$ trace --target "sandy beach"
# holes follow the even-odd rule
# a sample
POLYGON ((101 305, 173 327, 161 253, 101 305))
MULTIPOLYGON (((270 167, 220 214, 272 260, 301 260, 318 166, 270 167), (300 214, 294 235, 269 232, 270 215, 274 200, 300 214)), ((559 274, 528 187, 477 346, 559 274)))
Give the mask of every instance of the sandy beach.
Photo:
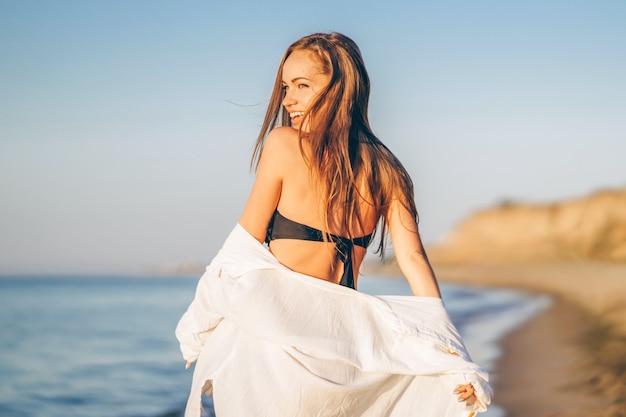
POLYGON ((434 265, 439 281, 445 282, 494 287, 520 288, 536 293, 549 294, 553 300, 552 306, 506 336, 502 343, 503 354, 492 376, 495 393, 494 403, 502 407, 508 417, 583 417, 626 417, 626 265, 597 263, 553 263, 549 264, 469 265, 434 265))

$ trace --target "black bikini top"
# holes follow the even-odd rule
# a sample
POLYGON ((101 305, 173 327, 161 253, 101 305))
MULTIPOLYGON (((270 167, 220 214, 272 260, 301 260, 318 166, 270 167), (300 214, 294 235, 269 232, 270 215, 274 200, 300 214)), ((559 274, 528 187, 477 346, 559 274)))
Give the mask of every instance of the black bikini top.
MULTIPOLYGON (((287 218, 282 215, 276 209, 269 223, 265 242, 269 244, 270 241, 278 239, 294 239, 323 242, 324 240, 322 231, 294 221, 287 218)), ((355 289, 354 276, 352 262, 353 245, 357 245, 366 249, 372 237, 372 234, 365 236, 352 239, 332 234, 327 234, 327 241, 331 241, 335 242, 337 255, 345 267, 339 284, 355 289)))

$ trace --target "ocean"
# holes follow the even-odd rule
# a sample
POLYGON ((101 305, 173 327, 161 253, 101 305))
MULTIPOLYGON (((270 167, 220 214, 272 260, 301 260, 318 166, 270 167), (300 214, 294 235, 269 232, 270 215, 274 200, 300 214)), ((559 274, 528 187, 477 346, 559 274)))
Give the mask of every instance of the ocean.
MULTIPOLYGON (((173 417, 182 416, 193 372, 186 369, 174 335, 175 325, 192 299, 198 278, 164 277, 1 277, 0 283, 0 416, 7 417, 173 417)), ((474 361, 492 371, 500 354, 498 342, 505 334, 549 304, 549 299, 514 290, 479 288, 442 284, 444 302, 474 361)), ((372 294, 411 294, 406 280, 366 276, 359 279, 360 291, 372 294)), ((503 417, 506 413, 496 406, 481 416, 488 417, 503 417)), ((205 415, 212 416, 211 401, 207 397, 205 415)))

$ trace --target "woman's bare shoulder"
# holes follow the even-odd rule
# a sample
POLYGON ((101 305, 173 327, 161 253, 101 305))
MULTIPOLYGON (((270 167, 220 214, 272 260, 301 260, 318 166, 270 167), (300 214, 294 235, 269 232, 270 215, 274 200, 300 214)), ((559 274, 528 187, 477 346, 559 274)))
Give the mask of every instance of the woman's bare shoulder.
POLYGON ((268 135, 265 141, 293 140, 298 140, 298 130, 294 128, 286 126, 280 126, 282 127, 277 127, 271 130, 268 135))
POLYGON ((265 140, 264 147, 265 150, 272 154, 281 154, 299 152, 299 137, 298 130, 287 126, 278 127, 270 131, 265 140))

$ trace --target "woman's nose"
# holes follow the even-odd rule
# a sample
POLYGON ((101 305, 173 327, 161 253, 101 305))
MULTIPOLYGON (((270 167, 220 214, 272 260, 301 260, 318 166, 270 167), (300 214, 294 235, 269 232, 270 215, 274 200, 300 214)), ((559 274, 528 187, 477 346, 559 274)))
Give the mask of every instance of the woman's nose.
POLYGON ((295 104, 295 99, 288 89, 285 94, 285 96, 282 102, 283 106, 287 107, 288 106, 295 104))

